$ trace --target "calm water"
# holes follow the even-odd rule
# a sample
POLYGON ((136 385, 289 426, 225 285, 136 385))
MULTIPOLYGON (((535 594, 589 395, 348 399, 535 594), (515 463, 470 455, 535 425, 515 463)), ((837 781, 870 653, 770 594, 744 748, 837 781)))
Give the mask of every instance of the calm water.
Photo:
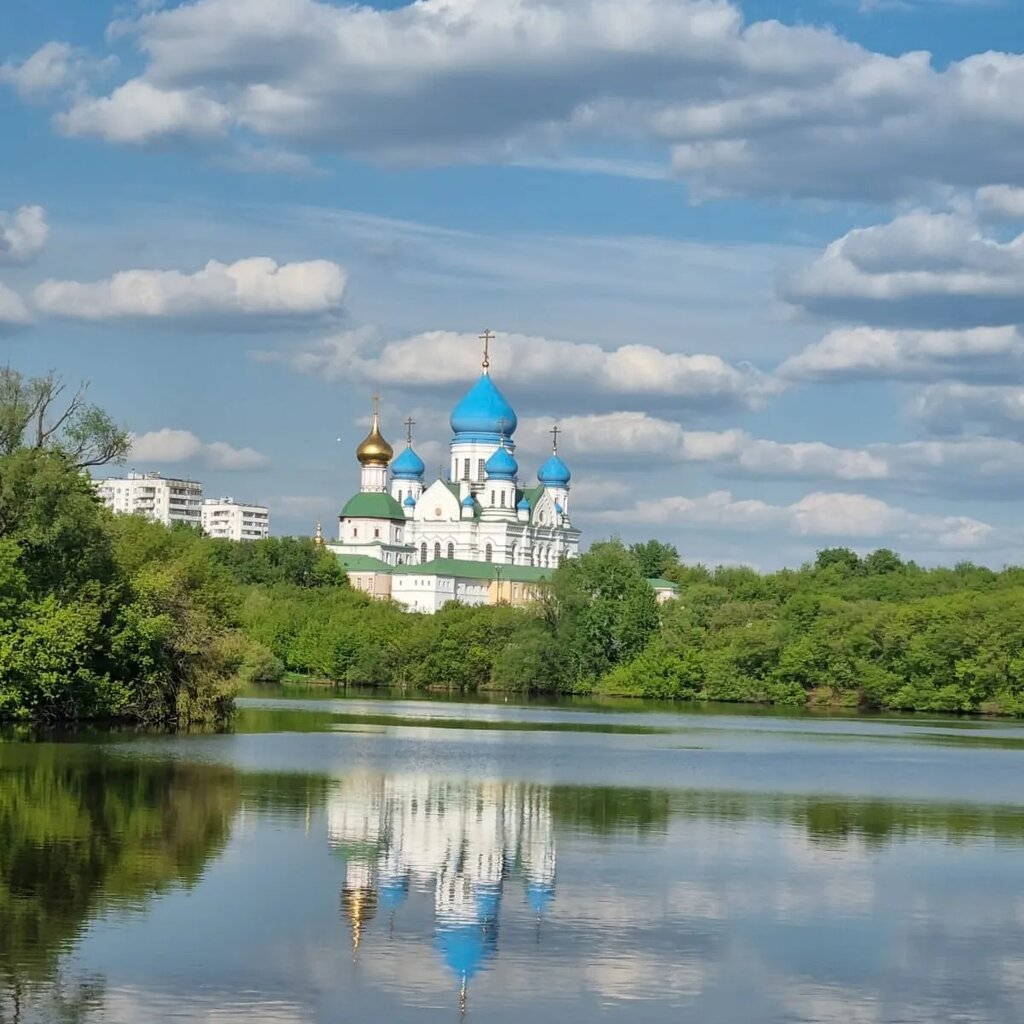
POLYGON ((290 700, 246 699, 234 732, 224 736, 82 735, 58 742, 0 742, 0 1021, 205 1022, 517 1022, 843 1022, 1024 1022, 1024 726, 934 718, 860 719, 619 709, 360 700, 290 700))

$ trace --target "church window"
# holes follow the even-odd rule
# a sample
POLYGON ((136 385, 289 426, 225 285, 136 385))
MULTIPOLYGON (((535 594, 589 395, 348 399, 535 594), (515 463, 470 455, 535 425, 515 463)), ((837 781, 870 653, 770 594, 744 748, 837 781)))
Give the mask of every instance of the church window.
POLYGON ((493 560, 493 551, 492 544, 488 543, 485 549, 485 560, 489 562, 493 560))
POLYGON ((470 461, 468 458, 464 460, 464 479, 470 479, 470 461))
POLYGON ((495 504, 495 491, 492 489, 490 493, 490 504, 493 508, 495 504))
POLYGON ((358 528, 353 526, 352 530, 352 534, 353 538, 358 537, 358 528))
POLYGON ((428 551, 426 542, 422 542, 420 550, 421 562, 426 562, 428 555, 428 551))
POLYGON ((454 544, 450 542, 447 546, 447 559, 454 559, 455 551, 454 544))
POLYGON ((477 478, 479 481, 483 481, 485 474, 485 459, 479 459, 477 465, 477 478))
POLYGON ((503 509, 505 506, 505 499, 506 497, 504 489, 500 493, 500 505, 503 509))
POLYGON ((380 529, 378 528, 374 528, 374 538, 379 540, 380 536, 380 529))
POLYGON ((435 542, 433 550, 433 556, 435 559, 439 559, 441 555, 441 547, 440 542, 435 542))

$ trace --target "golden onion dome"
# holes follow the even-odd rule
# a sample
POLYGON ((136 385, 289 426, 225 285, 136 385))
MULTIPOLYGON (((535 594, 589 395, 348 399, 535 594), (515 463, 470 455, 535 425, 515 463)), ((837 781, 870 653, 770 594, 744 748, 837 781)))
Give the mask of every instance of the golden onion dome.
POLYGON ((393 457, 394 453, 392 446, 388 443, 380 432, 379 421, 379 414, 375 410, 370 431, 366 437, 357 448, 356 453, 357 458, 361 465, 382 466, 387 466, 393 457))

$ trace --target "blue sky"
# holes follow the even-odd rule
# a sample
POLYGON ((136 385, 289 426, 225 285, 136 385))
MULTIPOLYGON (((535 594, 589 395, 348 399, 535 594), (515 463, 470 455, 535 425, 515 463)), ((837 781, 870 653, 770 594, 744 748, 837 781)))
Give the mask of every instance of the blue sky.
POLYGON ((1008 0, 859 0, 785 4, 777 0, 433 0, 357 8, 315 0, 78 3, 42 0, 0 11, 0 341, 3 357, 19 368, 91 380, 93 396, 137 435, 130 466, 202 478, 207 492, 268 502, 277 532, 310 532, 318 516, 329 522, 358 483, 354 456, 374 390, 382 391, 386 433, 397 443, 406 414, 417 418, 417 445, 431 469, 443 459, 448 411, 476 374, 480 330, 495 329, 494 375, 520 414, 519 461, 531 475, 545 454, 546 429, 558 419, 574 476, 576 519, 588 538, 662 536, 695 561, 797 564, 825 545, 893 546, 927 563, 973 560, 998 565, 1024 557, 1017 507, 1024 487, 1024 197, 1024 55, 1010 51, 1021 10, 1008 0))

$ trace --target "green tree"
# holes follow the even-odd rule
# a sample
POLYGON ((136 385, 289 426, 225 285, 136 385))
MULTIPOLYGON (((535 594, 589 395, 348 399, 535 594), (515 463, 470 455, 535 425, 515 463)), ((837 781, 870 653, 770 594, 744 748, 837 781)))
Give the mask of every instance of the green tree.
POLYGON ((641 573, 647 578, 654 578, 663 577, 672 569, 678 565, 679 559, 678 551, 674 545, 652 539, 645 542, 632 544, 629 549, 630 553, 636 560, 640 568, 641 573))

